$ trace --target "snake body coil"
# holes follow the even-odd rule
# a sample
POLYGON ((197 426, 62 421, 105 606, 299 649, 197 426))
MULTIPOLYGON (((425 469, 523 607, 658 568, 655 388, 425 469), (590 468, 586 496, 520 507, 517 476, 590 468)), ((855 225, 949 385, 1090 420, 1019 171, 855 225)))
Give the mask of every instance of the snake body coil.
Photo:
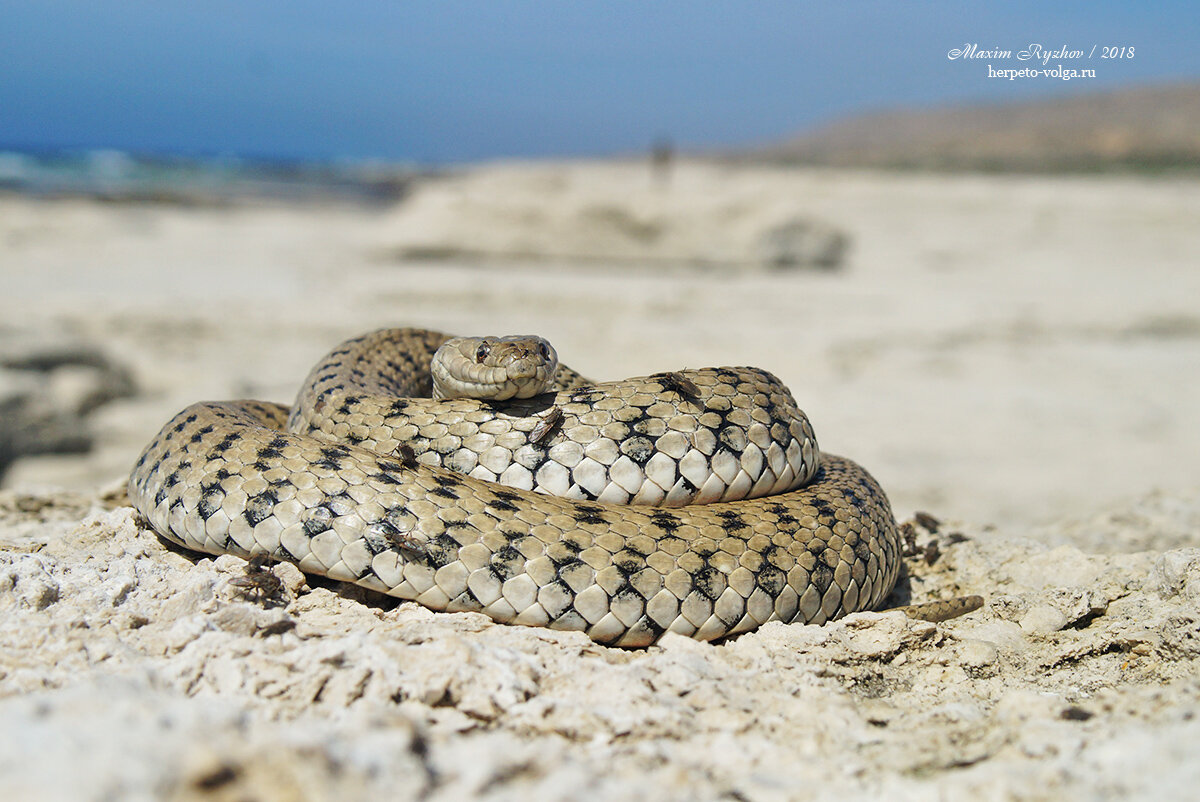
POLYGON ((448 611, 481 611, 497 621, 584 631, 598 643, 645 646, 669 631, 707 640, 751 629, 771 620, 819 623, 879 604, 893 588, 901 561, 901 541, 886 497, 869 473, 848 459, 818 453, 808 423, 777 379, 754 368, 722 368, 666 374, 593 386, 568 369, 559 369, 558 392, 498 405, 467 399, 431 402, 430 359, 448 335, 395 328, 366 335, 339 346, 315 367, 293 408, 253 401, 194 404, 176 415, 144 450, 130 476, 129 496, 158 533, 181 546, 213 554, 268 554, 313 572, 448 611))

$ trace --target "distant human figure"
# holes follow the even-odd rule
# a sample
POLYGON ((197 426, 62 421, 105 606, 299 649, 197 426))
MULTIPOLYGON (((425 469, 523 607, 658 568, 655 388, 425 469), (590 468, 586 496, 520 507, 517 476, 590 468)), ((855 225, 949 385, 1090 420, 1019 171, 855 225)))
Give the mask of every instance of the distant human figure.
POLYGON ((652 143, 650 155, 651 159, 651 171, 658 181, 665 185, 669 182, 675 153, 672 141, 667 137, 660 137, 652 143))

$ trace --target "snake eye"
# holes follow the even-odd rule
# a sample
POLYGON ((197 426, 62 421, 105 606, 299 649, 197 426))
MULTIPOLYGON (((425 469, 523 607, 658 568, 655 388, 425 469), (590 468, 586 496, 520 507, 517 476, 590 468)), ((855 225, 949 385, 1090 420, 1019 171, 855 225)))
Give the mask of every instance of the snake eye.
POLYGON ((539 348, 540 346, 540 352, 543 359, 549 360, 550 356, 548 345, 544 342, 541 342, 539 348))
POLYGON ((475 354, 475 359, 477 363, 483 363, 491 350, 491 344, 487 342, 484 342, 479 345, 475 354))

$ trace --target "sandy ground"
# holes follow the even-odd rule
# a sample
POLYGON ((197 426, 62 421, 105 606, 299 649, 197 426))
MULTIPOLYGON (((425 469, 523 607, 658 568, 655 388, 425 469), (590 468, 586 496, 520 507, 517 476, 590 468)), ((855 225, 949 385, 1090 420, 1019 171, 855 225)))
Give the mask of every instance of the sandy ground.
POLYGON ((312 207, 178 208, 0 198, 0 332, 12 344, 71 339, 94 344, 132 369, 141 391, 92 415, 100 446, 86 457, 46 457, 17 462, 0 497, 0 708, 0 789, 47 798, 316 798, 386 792, 399 798, 807 799, 888 794, 904 798, 1185 798, 1200 777, 1184 760, 1200 712, 1200 492, 1200 370, 1200 181, 897 175, 679 165, 666 181, 639 164, 495 165, 428 184, 396 210, 312 207), (554 341, 565 363, 600 379, 716 364, 757 364, 780 375, 811 417, 823 448, 856 457, 883 483, 900 519, 925 509, 944 519, 939 561, 913 560, 904 590, 915 598, 980 592, 989 606, 961 620, 933 626, 870 613, 824 628, 774 626, 717 647, 675 640, 637 654, 600 648, 580 637, 492 625, 476 615, 438 615, 291 578, 289 605, 265 610, 227 586, 240 560, 190 560, 168 550, 96 489, 115 487, 143 444, 172 413, 194 400, 248 396, 288 402, 312 362, 343 338, 383 325, 420 325, 467 333, 538 331, 554 341), (847 233, 851 246, 841 270, 772 270, 757 263, 764 230, 800 217, 847 233), (78 764, 78 782, 54 770, 55 760, 78 764), (397 252, 458 256, 398 261, 397 252))

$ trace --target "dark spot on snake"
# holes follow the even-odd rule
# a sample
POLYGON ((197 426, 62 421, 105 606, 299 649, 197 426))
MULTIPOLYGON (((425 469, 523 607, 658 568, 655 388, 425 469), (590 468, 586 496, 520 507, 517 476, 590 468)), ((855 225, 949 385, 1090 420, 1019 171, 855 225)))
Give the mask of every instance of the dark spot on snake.
POLYGON ((166 498, 167 494, 165 487, 160 487, 156 493, 154 499, 154 503, 156 507, 163 502, 166 498))
POLYGON ((350 415, 361 399, 357 396, 348 396, 343 399, 342 405, 337 411, 343 415, 350 415))
POLYGON ((790 525, 799 524, 798 520, 791 513, 790 508, 783 504, 772 504, 767 507, 768 511, 776 515, 779 524, 784 525, 790 525))
POLYGON ((247 522, 253 527, 270 517, 277 499, 274 493, 269 490, 254 496, 249 497, 243 514, 247 522))
POLYGON ((387 417, 402 415, 407 410, 410 405, 409 401, 405 399, 395 399, 389 408, 387 417))
POLYGON ((509 491, 500 490, 494 491, 491 506, 498 510, 509 512, 515 512, 520 509, 514 502, 520 501, 520 496, 509 491))
POLYGON ((324 503, 335 515, 342 516, 354 514, 358 501, 345 490, 335 494, 329 495, 324 503))
POLYGON ((811 580, 814 588, 822 595, 826 592, 833 583, 834 573, 829 567, 822 562, 818 562, 814 567, 810 573, 811 580))
POLYGON ((586 547, 565 538, 553 544, 554 548, 548 548, 546 554, 559 570, 580 563, 576 556, 586 547))
POLYGON ((755 578, 756 585, 773 598, 775 598, 783 589, 786 584, 786 573, 778 567, 771 565, 764 565, 758 572, 755 578))
POLYGON ((507 516, 496 514, 490 506, 485 506, 485 508, 479 513, 496 521, 503 521, 507 516))
POLYGON ((214 472, 214 476, 218 481, 222 481, 232 475, 230 471, 223 467, 221 467, 214 472))
POLYGON ((868 542, 854 533, 853 537, 856 541, 852 547, 857 559, 861 561, 865 564, 870 559, 871 555, 870 547, 868 542))
POLYGON ((650 523, 662 530, 669 533, 674 533, 682 526, 682 522, 677 515, 659 510, 650 514, 650 523))
POLYGON ((579 553, 593 545, 593 542, 590 536, 578 530, 574 530, 562 534, 557 542, 564 544, 566 547, 575 553, 579 553))
POLYGON ((456 500, 460 497, 458 493, 449 487, 443 486, 439 486, 430 491, 431 495, 436 495, 444 498, 456 500))
MULTIPOLYGON (((654 643, 665 633, 666 629, 660 625, 647 615, 644 614, 628 628, 628 634, 634 636, 641 635, 645 637, 639 638, 639 642, 650 643, 654 643)), ((688 692, 686 690, 680 695, 684 695, 688 692)))
POLYGON ((299 563, 299 558, 288 549, 285 545, 281 543, 276 548, 276 554, 281 560, 295 563, 299 563))
POLYGON ((632 460, 640 465, 645 465, 655 452, 654 446, 649 438, 642 436, 635 436, 622 442, 620 448, 621 452, 632 460))
POLYGON ((434 538, 425 545, 424 563, 432 567, 440 567, 458 559, 459 543, 452 537, 444 533, 434 538))
POLYGON ((811 504, 817 510, 819 519, 823 524, 829 524, 834 518, 835 513, 833 508, 826 499, 818 496, 812 499, 811 504))
POLYGON ((523 555, 511 545, 506 545, 494 552, 489 561, 491 567, 502 581, 509 579, 519 574, 523 569, 525 559, 523 555))
POLYGON ((635 603, 644 605, 646 599, 627 583, 625 583, 612 594, 612 602, 624 601, 631 600, 635 603))
POLYGON ((493 500, 490 506, 502 512, 516 512, 520 509, 518 506, 510 502, 498 498, 493 500))
POLYGON ((594 403, 604 399, 604 394, 596 390, 590 386, 584 386, 576 389, 570 396, 571 401, 577 403, 594 403))
POLYGON ((273 458, 280 458, 282 454, 281 450, 274 446, 274 442, 259 449, 256 453, 257 460, 261 462, 262 461, 273 458))
POLYGON ((569 607, 561 615, 555 618, 549 626, 554 629, 566 631, 586 631, 591 625, 573 607, 569 607))
POLYGON ((865 505, 861 496, 851 487, 847 487, 843 489, 842 495, 844 499, 861 512, 865 512, 865 505))
POLYGON ((467 590, 447 602, 446 612, 465 612, 467 611, 478 612, 483 609, 483 605, 468 588, 467 590))
MULTIPOLYGON (((485 572, 497 581, 502 582, 503 578, 491 565, 485 565, 478 569, 481 573, 485 572)), ((478 603, 483 606, 482 601, 477 594, 468 587, 466 592, 478 603)))
POLYGON ((377 480, 390 485, 399 485, 403 481, 390 474, 382 471, 374 474, 369 474, 368 478, 377 480))
POLYGON ((726 532, 731 534, 740 530, 748 528, 748 527, 741 515, 733 511, 726 510, 718 513, 717 517, 721 519, 721 526, 726 532))
POLYGON ((509 544, 516 544, 523 541, 530 536, 526 527, 511 519, 507 519, 500 522, 494 531, 506 539, 509 544))
POLYGON ((573 516, 576 521, 581 524, 601 524, 608 523, 608 519, 601 508, 583 505, 578 505, 573 516))
POLYGON ((224 492, 218 483, 214 482, 201 485, 201 496, 198 505, 197 510, 202 519, 207 520, 220 508, 225 496, 224 492))
POLYGON ((545 583, 543 590, 547 593, 539 592, 539 601, 552 619, 571 609, 571 603, 574 594, 569 585, 560 578, 554 578, 545 583))
POLYGON ((434 476, 434 481, 438 484, 444 487, 461 487, 463 484, 463 479, 457 475, 448 473, 434 476))
POLYGON ((628 551, 629 553, 638 555, 643 558, 654 552, 655 547, 652 544, 648 546, 639 544, 634 540, 629 540, 624 544, 623 551, 628 551))
POLYGON ((217 453, 223 453, 229 449, 241 439, 241 435, 236 432, 232 432, 225 435, 223 439, 212 447, 213 451, 217 453))
POLYGON ((729 424, 721 427, 717 434, 718 439, 721 444, 731 452, 735 454, 741 454, 745 448, 748 441, 745 433, 743 429, 737 425, 729 424))
POLYGON ((319 506, 305 511, 302 515, 302 525, 306 534, 310 536, 314 536, 331 528, 332 522, 335 516, 326 506, 319 506))
POLYGON ((742 377, 739 371, 723 367, 714 369, 714 374, 722 383, 737 386, 742 377))
POLYGON ((342 468, 342 460, 349 456, 349 452, 346 448, 338 446, 325 446, 320 449, 321 459, 314 462, 312 465, 336 471, 342 468))
POLYGON ((168 488, 172 487, 178 484, 180 480, 178 470, 174 470, 164 479, 164 486, 168 488))
POLYGON ((452 453, 460 448, 455 442, 455 438, 440 438, 427 446, 428 449, 444 456, 452 453))
POLYGON ((645 567, 644 555, 632 551, 627 549, 624 549, 613 555, 612 564, 617 570, 619 574, 627 580, 634 574, 645 567))
POLYGON ((785 572, 796 563, 791 555, 784 549, 774 544, 768 544, 761 552, 764 562, 775 568, 785 572))

